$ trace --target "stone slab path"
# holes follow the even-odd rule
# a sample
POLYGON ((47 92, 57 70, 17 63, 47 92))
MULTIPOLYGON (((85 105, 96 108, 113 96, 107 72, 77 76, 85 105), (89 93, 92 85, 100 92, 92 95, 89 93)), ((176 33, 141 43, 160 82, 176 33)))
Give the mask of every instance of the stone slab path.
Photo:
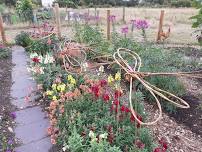
POLYGON ((43 112, 41 107, 34 104, 34 101, 28 101, 24 99, 32 92, 30 91, 32 91, 36 89, 36 84, 33 79, 32 81, 31 74, 28 72, 27 67, 27 61, 29 60, 26 54, 24 49, 21 47, 17 47, 13 47, 12 56, 12 62, 14 66, 12 70, 12 78, 13 84, 11 90, 12 101, 11 99, 12 104, 16 106, 18 110, 16 112, 16 127, 14 130, 17 139, 19 139, 22 144, 14 150, 18 152, 48 152, 51 147, 50 139, 47 134, 46 130, 49 125, 48 120, 44 117, 47 115, 43 112))

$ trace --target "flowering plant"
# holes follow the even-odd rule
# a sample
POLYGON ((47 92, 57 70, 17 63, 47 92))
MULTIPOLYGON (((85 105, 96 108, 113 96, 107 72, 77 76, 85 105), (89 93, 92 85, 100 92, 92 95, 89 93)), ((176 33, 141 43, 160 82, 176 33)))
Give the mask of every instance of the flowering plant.
POLYGON ((131 23, 132 21, 132 30, 134 26, 135 27, 139 30, 142 30, 142 35, 145 40, 146 38, 146 31, 145 30, 149 28, 149 24, 148 21, 140 19, 136 20, 132 20, 131 23))

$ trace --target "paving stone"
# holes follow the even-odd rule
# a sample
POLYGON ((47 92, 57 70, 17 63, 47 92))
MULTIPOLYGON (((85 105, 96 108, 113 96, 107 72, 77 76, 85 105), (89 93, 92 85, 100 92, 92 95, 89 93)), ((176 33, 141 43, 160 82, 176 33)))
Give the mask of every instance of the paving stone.
POLYGON ((35 142, 33 142, 29 144, 18 147, 14 150, 16 150, 16 152, 48 152, 52 145, 51 146, 50 139, 48 138, 48 137, 35 142))
MULTIPOLYGON (((20 139, 23 144, 27 144, 35 141, 40 140, 48 136, 47 135, 46 127, 47 129, 49 125, 48 120, 44 119, 35 123, 33 123, 26 125, 23 126, 19 125, 14 129, 15 135, 16 133, 16 138, 20 139)), ((31 115, 30 117, 32 117, 31 115)))
MULTIPOLYGON (((11 102, 19 108, 25 108, 16 112, 16 127, 14 130, 16 137, 17 138, 22 142, 22 146, 16 148, 16 152, 48 152, 48 151, 51 147, 50 138, 46 136, 48 135, 47 134, 46 130, 49 125, 49 123, 47 119, 45 119, 45 115, 46 115, 39 106, 31 107, 34 103, 35 102, 30 102, 25 101, 25 97, 29 95, 33 92, 32 91, 36 90, 36 83, 32 80, 31 75, 27 70, 27 63, 28 59, 26 54, 23 48, 19 47, 15 47, 13 48, 12 57, 12 61, 15 66, 13 67, 12 72, 12 78, 13 84, 11 90, 11 94, 12 98, 11 102)), ((32 95, 31 98, 32 101, 35 97, 35 95, 32 95)))
POLYGON ((12 78, 13 84, 11 88, 11 95, 12 99, 11 102, 18 108, 25 108, 32 105, 32 103, 26 102, 25 101, 25 97, 30 95, 32 91, 30 90, 35 90, 36 88, 36 83, 31 79, 31 75, 27 70, 27 61, 28 59, 26 55, 25 50, 21 47, 14 47, 12 53, 12 62, 15 66, 13 67, 12 74, 12 78))
POLYGON ((22 126, 34 123, 41 121, 43 121, 45 117, 46 116, 44 112, 43 113, 41 107, 37 106, 36 107, 30 108, 29 108, 22 110, 16 112, 16 118, 15 120, 18 126, 22 126))

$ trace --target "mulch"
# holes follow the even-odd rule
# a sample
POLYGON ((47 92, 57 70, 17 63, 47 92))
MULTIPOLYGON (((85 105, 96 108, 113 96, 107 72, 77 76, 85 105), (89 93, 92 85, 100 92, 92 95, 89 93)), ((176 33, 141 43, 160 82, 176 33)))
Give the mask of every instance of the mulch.
POLYGON ((14 134, 11 129, 10 132, 8 128, 13 128, 14 124, 14 121, 11 115, 11 112, 13 112, 15 108, 15 107, 11 105, 10 100, 10 90, 12 83, 12 78, 11 74, 12 68, 12 61, 11 52, 8 58, 6 58, 0 59, 0 152, 1 150, 3 141, 1 140, 5 140, 7 141, 10 139, 14 139, 14 134))

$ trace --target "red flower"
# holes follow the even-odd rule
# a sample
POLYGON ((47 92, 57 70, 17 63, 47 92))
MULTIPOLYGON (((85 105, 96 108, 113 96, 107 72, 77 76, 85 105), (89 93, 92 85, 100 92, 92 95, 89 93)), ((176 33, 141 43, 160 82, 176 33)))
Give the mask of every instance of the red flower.
POLYGON ((105 102, 109 101, 110 97, 109 98, 109 94, 105 93, 104 95, 103 93, 103 99, 105 102))
POLYGON ((133 122, 135 121, 135 118, 131 112, 130 121, 133 122))
POLYGON ((99 96, 99 91, 100 89, 98 85, 95 85, 91 87, 91 89, 94 94, 98 99, 99 96))
POLYGON ((104 80, 100 80, 100 86, 103 87, 107 85, 107 81, 103 79, 104 80))
POLYGON ((138 140, 135 142, 135 145, 138 147, 136 148, 144 149, 145 145, 142 141, 138 140))
POLYGON ((99 91, 99 87, 96 85, 95 85, 91 87, 92 92, 94 93, 98 93, 99 91))
POLYGON ((125 112, 128 113, 130 112, 130 109, 127 107, 125 107, 125 112))
POLYGON ((32 61, 36 63, 39 63, 40 59, 36 57, 35 57, 31 59, 33 60, 32 61))
POLYGON ((119 99, 118 101, 117 99, 113 101, 113 104, 117 106, 120 104, 119 99))
POLYGON ((168 145, 166 140, 163 136, 159 141, 159 145, 160 143, 162 147, 166 150, 168 149, 168 145))
POLYGON ((115 94, 113 95, 115 95, 115 99, 119 99, 117 98, 121 97, 122 93, 120 90, 115 90, 115 94))
POLYGON ((120 109, 122 113, 123 112, 127 109, 126 108, 123 104, 120 109))
POLYGON ((110 111, 113 112, 115 108, 115 105, 112 104, 110 108, 110 111))
POLYGON ((154 151, 155 152, 163 152, 161 148, 157 147, 159 148, 155 148, 154 151))
MULTIPOLYGON (((142 117, 139 115, 137 115, 137 118, 141 121, 142 121, 142 117)), ((140 128, 141 125, 138 121, 137 126, 137 128, 140 128)))

